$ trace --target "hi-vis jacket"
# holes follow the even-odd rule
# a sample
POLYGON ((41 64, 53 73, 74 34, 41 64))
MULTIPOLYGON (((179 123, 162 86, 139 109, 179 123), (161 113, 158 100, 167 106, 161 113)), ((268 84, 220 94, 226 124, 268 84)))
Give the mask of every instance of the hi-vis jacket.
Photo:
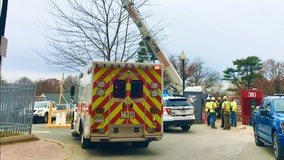
POLYGON ((224 101, 222 104, 222 109, 224 114, 228 114, 231 113, 231 105, 229 101, 224 101))

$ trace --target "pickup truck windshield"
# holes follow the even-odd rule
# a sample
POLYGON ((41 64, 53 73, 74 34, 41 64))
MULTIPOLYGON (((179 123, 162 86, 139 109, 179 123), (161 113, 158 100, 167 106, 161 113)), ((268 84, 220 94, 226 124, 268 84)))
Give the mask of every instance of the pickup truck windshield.
POLYGON ((275 113, 284 113, 284 99, 278 99, 274 100, 274 107, 275 113))

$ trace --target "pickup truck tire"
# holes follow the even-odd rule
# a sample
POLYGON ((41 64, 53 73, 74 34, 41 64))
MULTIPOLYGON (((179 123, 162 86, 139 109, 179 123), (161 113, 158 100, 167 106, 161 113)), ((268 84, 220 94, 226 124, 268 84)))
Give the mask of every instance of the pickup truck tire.
POLYGON ((273 134, 273 147, 274 153, 276 160, 282 160, 284 159, 284 155, 283 146, 282 148, 279 144, 279 139, 278 134, 279 133, 275 132, 273 134))
POLYGON ((48 113, 46 112, 43 118, 43 122, 46 123, 48 122, 48 113))
POLYGON ((258 136, 258 135, 255 128, 252 130, 254 130, 254 134, 255 144, 258 146, 264 146, 264 142, 262 142, 258 136))

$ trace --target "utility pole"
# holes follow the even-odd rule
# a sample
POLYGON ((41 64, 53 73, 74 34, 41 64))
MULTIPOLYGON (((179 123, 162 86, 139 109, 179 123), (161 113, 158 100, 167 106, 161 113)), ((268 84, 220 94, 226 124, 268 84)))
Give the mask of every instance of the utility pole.
POLYGON ((183 51, 182 50, 182 55, 181 53, 180 58, 182 62, 182 85, 183 91, 182 89, 182 94, 184 97, 185 83, 185 68, 184 64, 186 57, 183 51))
POLYGON ((0 23, 0 78, 2 74, 1 70, 2 72, 2 57, 6 57, 7 44, 7 40, 4 36, 5 32, 6 21, 7 13, 8 4, 8 0, 2 0, 1 10, 0 23))

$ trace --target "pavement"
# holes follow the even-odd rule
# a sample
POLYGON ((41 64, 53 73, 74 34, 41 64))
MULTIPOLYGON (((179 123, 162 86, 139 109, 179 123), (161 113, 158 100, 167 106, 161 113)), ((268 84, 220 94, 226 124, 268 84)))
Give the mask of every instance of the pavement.
POLYGON ((45 160, 67 160, 70 154, 70 150, 64 147, 64 145, 57 141, 44 139, 40 139, 37 137, 33 135, 21 135, 19 136, 15 136, 3 138, 0 139, 0 159, 3 160, 40 160, 38 159, 45 160), (48 152, 46 151, 49 150, 48 152))
MULTIPOLYGON (((28 135, 25 135, 15 136, 3 138, 0 139, 0 160, 40 160, 38 159, 45 160, 68 160, 72 154, 72 153, 71 149, 67 147, 62 143, 58 141, 47 139, 45 139, 39 138, 32 134, 28 135)), ((246 127, 244 126, 240 126, 237 128, 242 129, 246 129, 246 127)), ((216 123, 217 127, 220 124, 216 123)))

